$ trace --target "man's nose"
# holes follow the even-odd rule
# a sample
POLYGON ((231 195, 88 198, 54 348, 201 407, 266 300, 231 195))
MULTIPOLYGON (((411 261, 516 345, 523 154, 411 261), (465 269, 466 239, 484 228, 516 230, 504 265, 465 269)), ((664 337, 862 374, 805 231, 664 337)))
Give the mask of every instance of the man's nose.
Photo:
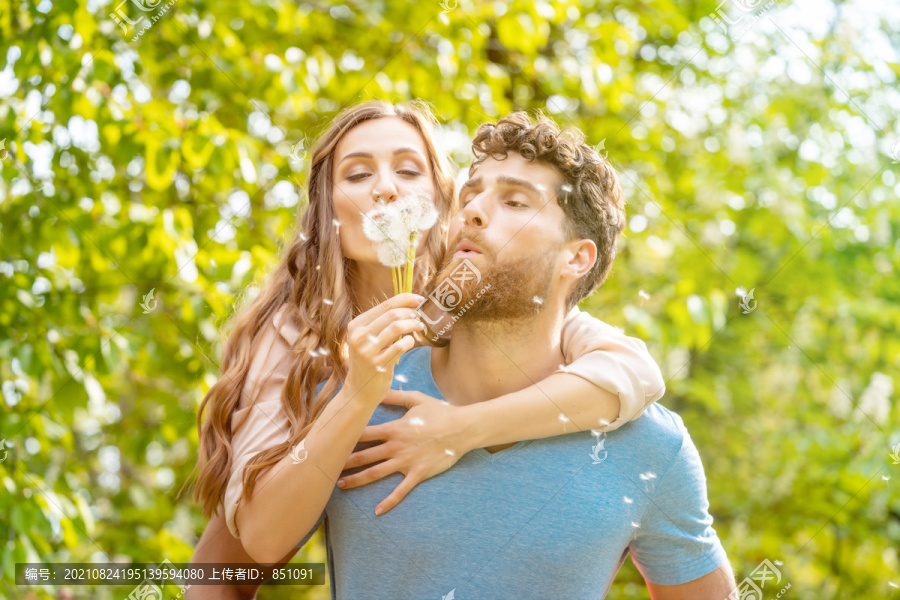
POLYGON ((486 227, 488 223, 487 213, 485 209, 485 198, 486 194, 482 192, 471 199, 464 207, 461 212, 465 224, 480 228, 486 227))

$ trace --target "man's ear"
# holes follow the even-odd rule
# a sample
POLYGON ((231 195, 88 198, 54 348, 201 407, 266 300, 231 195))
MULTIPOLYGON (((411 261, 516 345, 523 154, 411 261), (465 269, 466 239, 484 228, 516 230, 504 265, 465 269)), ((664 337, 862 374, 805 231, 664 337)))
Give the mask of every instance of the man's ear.
POLYGON ((566 243, 562 254, 565 262, 559 275, 572 277, 575 280, 579 279, 588 273, 595 263, 597 259, 597 249, 595 243, 588 239, 572 240, 566 243))

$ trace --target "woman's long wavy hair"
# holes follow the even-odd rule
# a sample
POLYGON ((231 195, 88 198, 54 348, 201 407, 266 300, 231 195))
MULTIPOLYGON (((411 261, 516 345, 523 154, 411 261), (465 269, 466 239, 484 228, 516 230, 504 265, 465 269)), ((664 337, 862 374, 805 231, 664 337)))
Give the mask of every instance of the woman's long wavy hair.
POLYGON ((300 216, 300 231, 285 250, 255 298, 243 298, 244 308, 238 308, 222 329, 227 338, 222 355, 222 375, 204 397, 198 414, 199 452, 194 500, 202 504, 204 517, 210 518, 223 500, 232 465, 232 417, 240 405, 241 395, 254 353, 262 350, 256 345, 257 336, 283 305, 288 305, 284 318, 291 319, 301 333, 291 351, 292 361, 281 394, 281 406, 291 425, 289 440, 263 451, 249 461, 243 472, 244 495, 251 496, 257 478, 289 453, 290 449, 304 439, 347 374, 346 355, 346 331, 355 309, 350 287, 349 261, 343 255, 339 236, 333 224, 336 214, 332 200, 334 150, 344 135, 358 124, 378 118, 399 117, 416 128, 422 136, 430 158, 439 218, 425 238, 426 250, 417 260, 415 288, 420 294, 426 281, 433 276, 447 247, 444 233, 455 210, 454 180, 448 158, 436 149, 432 130, 437 121, 427 104, 417 101, 394 105, 383 101, 370 101, 347 108, 337 115, 312 148, 308 180, 308 205, 300 216), (325 380, 320 402, 316 401, 317 384, 325 380))

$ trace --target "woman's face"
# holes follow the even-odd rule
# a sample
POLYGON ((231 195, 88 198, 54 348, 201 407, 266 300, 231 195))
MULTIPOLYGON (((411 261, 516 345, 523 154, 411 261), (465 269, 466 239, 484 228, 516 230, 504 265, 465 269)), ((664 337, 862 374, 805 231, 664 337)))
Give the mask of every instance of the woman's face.
MULTIPOLYGON (((363 122, 346 132, 335 148, 332 177, 333 183, 332 196, 339 225, 339 233, 344 256, 359 263, 379 263, 375 246, 364 234, 362 228, 363 214, 372 209, 378 194, 386 203, 408 194, 421 194, 435 200, 435 185, 429 157, 423 138, 415 127, 399 117, 384 117, 363 122)), ((422 252, 427 231, 421 231, 417 252, 422 252)))

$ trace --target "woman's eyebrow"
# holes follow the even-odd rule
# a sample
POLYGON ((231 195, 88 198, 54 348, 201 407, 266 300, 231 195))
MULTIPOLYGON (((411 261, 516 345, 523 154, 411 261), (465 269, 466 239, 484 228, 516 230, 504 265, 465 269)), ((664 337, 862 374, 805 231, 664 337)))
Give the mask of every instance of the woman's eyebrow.
MULTIPOLYGON (((366 152, 358 151, 349 153, 343 156, 338 163, 339 165, 348 159, 361 157, 362 158, 373 158, 373 154, 366 152)), ((421 158, 422 156, 421 152, 411 147, 403 147, 394 150, 392 153, 394 156, 408 153, 415 154, 421 158)))

